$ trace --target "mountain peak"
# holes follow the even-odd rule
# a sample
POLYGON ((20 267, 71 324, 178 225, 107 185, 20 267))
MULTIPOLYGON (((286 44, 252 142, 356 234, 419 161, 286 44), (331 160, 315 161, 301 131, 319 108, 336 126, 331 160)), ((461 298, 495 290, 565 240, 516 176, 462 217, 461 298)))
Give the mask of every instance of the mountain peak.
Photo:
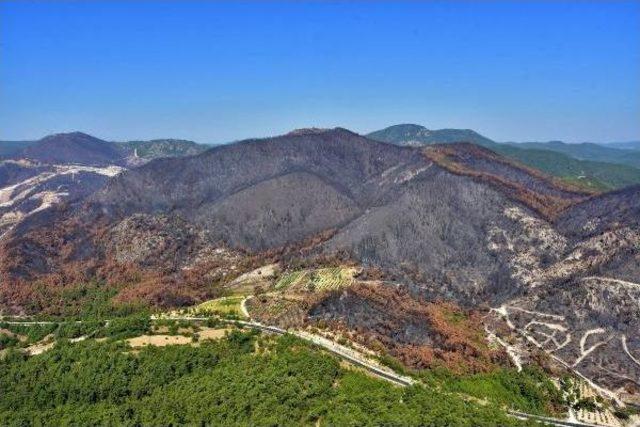
POLYGON ((390 126, 385 129, 400 129, 409 131, 412 130, 418 131, 425 130, 430 130, 424 126, 416 124, 406 123, 404 124, 399 124, 390 126))
POLYGON ((459 142, 467 142, 490 147, 496 144, 493 141, 481 135, 472 129, 448 129, 430 130, 423 126, 415 124, 400 124, 385 128, 381 130, 370 133, 366 137, 380 141, 405 146, 422 146, 426 145, 459 142))
POLYGON ((85 133, 81 132, 70 132, 50 135, 43 138, 18 153, 15 157, 29 159, 48 164, 83 164, 101 166, 122 164, 124 161, 124 154, 120 148, 114 143, 105 141, 85 133))
POLYGON ((75 140, 79 141, 83 140, 87 140, 102 141, 102 140, 86 133, 78 131, 69 132, 57 133, 45 136, 40 141, 75 140))
POLYGON ((348 133, 352 135, 358 135, 357 133, 345 128, 341 127, 328 128, 308 127, 310 128, 303 128, 295 129, 287 133, 286 135, 313 135, 331 133, 348 133))
POLYGON ((331 129, 325 128, 321 128, 312 127, 308 128, 301 128, 295 129, 287 133, 287 135, 309 135, 325 133, 331 129))

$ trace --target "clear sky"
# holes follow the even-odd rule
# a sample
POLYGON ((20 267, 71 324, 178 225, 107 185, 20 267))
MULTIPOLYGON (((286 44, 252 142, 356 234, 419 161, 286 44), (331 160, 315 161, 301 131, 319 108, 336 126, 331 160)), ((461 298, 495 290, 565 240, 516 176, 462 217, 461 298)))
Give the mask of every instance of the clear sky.
POLYGON ((79 130, 110 140, 168 137, 183 138, 204 142, 218 142, 283 133, 294 128, 343 126, 362 133, 399 123, 419 123, 431 128, 472 128, 496 140, 527 140, 606 141, 640 139, 640 1, 440 2, 253 2, 239 3, 166 1, 89 2, 35 2, 2 0, 0 4, 0 140, 32 139, 56 132, 79 130))

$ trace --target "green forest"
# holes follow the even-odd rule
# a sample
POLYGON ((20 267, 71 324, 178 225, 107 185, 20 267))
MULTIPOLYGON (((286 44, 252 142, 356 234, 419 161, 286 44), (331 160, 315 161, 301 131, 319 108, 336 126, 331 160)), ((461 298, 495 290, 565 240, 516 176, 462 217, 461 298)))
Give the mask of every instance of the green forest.
POLYGON ((475 425, 515 425, 517 420, 507 417, 496 403, 480 404, 438 387, 420 386, 400 388, 352 369, 342 367, 338 360, 290 336, 276 338, 235 330, 219 341, 204 341, 195 346, 146 347, 135 351, 123 343, 110 339, 100 342, 89 340, 72 344, 63 339, 51 350, 40 355, 29 357, 15 350, 10 350, 0 362, 0 415, 3 425, 257 425, 265 426, 288 425, 475 425))

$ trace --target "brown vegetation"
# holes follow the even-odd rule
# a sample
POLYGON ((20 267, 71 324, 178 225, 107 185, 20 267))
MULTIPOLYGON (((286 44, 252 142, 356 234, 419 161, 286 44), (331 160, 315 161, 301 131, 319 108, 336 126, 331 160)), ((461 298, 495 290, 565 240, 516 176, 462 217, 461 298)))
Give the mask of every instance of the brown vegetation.
POLYGON ((330 329, 382 354, 388 354, 396 358, 408 367, 415 369, 433 368, 443 366, 460 373, 486 372, 507 361, 503 351, 489 348, 485 338, 479 313, 465 311, 452 303, 420 301, 401 289, 391 285, 359 283, 343 290, 322 294, 310 293, 301 298, 278 296, 260 296, 250 300, 250 310, 253 316, 261 321, 286 327, 299 327, 303 325, 330 329))
POLYGON ((425 149, 424 153, 426 157, 454 174, 469 176, 475 179, 499 188, 504 193, 534 210, 549 220, 553 220, 562 212, 569 207, 588 198, 593 193, 545 175, 539 171, 503 157, 485 148, 470 144, 461 143, 457 144, 434 145, 425 149), (519 179, 514 179, 514 172, 520 173, 526 178, 527 182, 523 182, 519 179), (512 175, 501 174, 499 170, 500 166, 506 166, 512 175), (490 163, 497 167, 487 167, 490 163))
POLYGON ((352 300, 354 311, 358 311, 357 306, 367 306, 370 313, 379 313, 376 317, 363 313, 348 313, 334 318, 345 327, 355 329, 355 337, 361 343, 368 346, 380 345, 393 356, 409 367, 417 369, 431 368, 445 366, 455 372, 482 372, 490 370, 505 359, 503 352, 489 348, 485 339, 480 318, 477 312, 467 312, 450 303, 440 302, 421 302, 399 288, 382 285, 360 285, 345 290, 338 298, 352 300), (359 319, 364 314, 364 322, 359 319))
POLYGON ((220 243, 206 241, 177 219, 139 215, 111 226, 104 216, 91 219, 60 208, 54 225, 36 226, 28 230, 18 239, 4 239, 0 248, 0 306, 13 313, 26 313, 61 314, 67 306, 81 303, 69 301, 68 294, 76 294, 88 283, 97 283, 114 295, 112 303, 116 305, 133 304, 164 308, 187 306, 221 296, 226 285, 242 274, 269 263, 282 263, 286 265, 327 265, 339 258, 345 258, 344 254, 328 256, 312 253, 317 246, 333 236, 336 230, 328 230, 296 243, 260 252, 252 252, 247 249, 231 249, 220 243), (150 238, 154 245, 147 245, 150 238))

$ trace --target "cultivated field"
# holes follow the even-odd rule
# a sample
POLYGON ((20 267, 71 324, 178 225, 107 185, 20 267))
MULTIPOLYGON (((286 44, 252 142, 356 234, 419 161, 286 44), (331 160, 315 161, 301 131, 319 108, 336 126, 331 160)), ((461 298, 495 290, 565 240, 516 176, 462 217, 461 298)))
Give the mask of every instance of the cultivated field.
POLYGON ((195 307, 194 312, 197 313, 215 314, 222 315, 236 315, 242 317, 241 303, 245 296, 230 296, 204 302, 195 307))
POLYGON ((358 270, 352 267, 333 267, 329 268, 324 268, 296 271, 284 274, 277 282, 275 286, 276 290, 285 290, 293 292, 302 291, 308 291, 313 292, 334 290, 349 286, 354 283, 354 277, 358 270))

